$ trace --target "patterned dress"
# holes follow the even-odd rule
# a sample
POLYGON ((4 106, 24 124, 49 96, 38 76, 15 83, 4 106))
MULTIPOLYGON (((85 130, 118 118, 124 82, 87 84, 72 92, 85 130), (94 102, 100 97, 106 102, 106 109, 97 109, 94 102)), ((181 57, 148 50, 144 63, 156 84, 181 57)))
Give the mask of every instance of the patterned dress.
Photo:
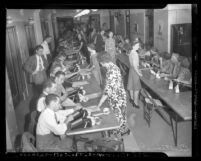
POLYGON ((118 129, 112 130, 109 132, 119 138, 123 135, 129 131, 129 129, 127 125, 127 109, 126 111, 127 105, 126 96, 126 92, 124 88, 122 78, 120 73, 120 69, 114 64, 111 61, 106 68, 107 71, 106 76, 106 81, 104 94, 108 96, 108 102, 111 108, 115 114, 120 124, 120 128, 118 129))

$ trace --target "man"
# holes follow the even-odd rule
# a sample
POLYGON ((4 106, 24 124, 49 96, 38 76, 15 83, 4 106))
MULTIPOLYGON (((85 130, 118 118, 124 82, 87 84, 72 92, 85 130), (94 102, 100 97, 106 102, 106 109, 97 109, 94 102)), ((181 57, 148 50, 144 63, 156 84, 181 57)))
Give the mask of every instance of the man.
POLYGON ((66 136, 65 134, 67 129, 67 124, 74 119, 73 118, 73 117, 67 113, 66 114, 67 119, 63 122, 58 123, 57 118, 56 112, 58 112, 61 108, 60 104, 60 100, 58 96, 54 94, 50 94, 46 97, 45 101, 47 108, 43 111, 42 112, 39 117, 36 129, 36 146, 39 152, 71 152, 72 148, 73 142, 71 138, 66 136))
POLYGON ((35 49, 34 55, 28 58, 28 59, 25 63, 24 68, 30 75, 30 81, 34 83, 36 88, 37 88, 37 91, 40 95, 42 88, 43 84, 47 79, 46 70, 48 66, 48 64, 46 60, 43 55, 43 47, 41 45, 37 45, 35 49))
POLYGON ((44 85, 42 94, 41 95, 38 100, 37 105, 37 111, 40 112, 41 112, 46 108, 45 101, 46 96, 49 94, 55 93, 56 89, 56 83, 50 79, 46 81, 44 85))
POLYGON ((67 91, 63 86, 63 84, 65 80, 65 73, 61 71, 58 71, 55 75, 54 80, 56 84, 56 88, 55 95, 56 93, 59 97, 61 101, 63 106, 76 106, 76 105, 71 99, 67 98, 68 94, 68 90, 69 92, 68 88, 67 91))
POLYGON ((48 45, 52 40, 52 37, 51 36, 47 36, 43 42, 41 43, 41 47, 42 46, 44 50, 43 49, 43 54, 46 59, 48 62, 49 63, 50 63, 52 55, 51 57, 51 53, 48 45))

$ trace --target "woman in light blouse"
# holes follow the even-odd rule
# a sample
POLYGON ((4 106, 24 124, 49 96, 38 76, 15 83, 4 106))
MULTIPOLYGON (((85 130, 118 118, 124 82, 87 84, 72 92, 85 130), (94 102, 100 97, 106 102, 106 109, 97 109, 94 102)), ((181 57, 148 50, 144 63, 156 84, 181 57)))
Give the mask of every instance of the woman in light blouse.
POLYGON ((130 94, 130 101, 134 107, 139 108, 138 104, 139 92, 141 88, 140 76, 141 77, 142 75, 140 70, 139 72, 139 58, 138 51, 140 48, 140 42, 134 42, 132 51, 130 52, 129 57, 130 66, 129 73, 127 89, 129 90, 130 94))
POLYGON ((116 52, 115 43, 115 39, 113 37, 113 33, 111 30, 109 33, 109 39, 108 37, 105 41, 105 51, 110 54, 110 55, 112 59, 112 61, 115 65, 116 63, 116 57, 115 59, 116 52))

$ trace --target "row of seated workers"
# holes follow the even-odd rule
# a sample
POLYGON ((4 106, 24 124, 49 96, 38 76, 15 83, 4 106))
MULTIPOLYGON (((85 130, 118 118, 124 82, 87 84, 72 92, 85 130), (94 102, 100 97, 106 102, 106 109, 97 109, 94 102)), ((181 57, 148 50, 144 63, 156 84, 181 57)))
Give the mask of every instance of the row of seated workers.
POLYGON ((132 42, 127 38, 123 39, 122 36, 114 35, 112 31, 106 31, 102 30, 96 33, 95 30, 91 30, 95 33, 94 39, 87 40, 82 30, 78 28, 75 28, 73 33, 65 35, 59 39, 56 49, 56 56, 54 56, 50 50, 49 45, 52 40, 52 36, 47 36, 43 42, 35 48, 34 54, 28 58, 24 65, 24 69, 30 76, 30 80, 36 92, 35 95, 39 96, 37 99, 36 107, 37 115, 37 123, 35 131, 36 139, 36 147, 38 151, 45 151, 56 152, 58 151, 71 152, 75 150, 73 146, 74 145, 72 137, 65 135, 68 128, 68 123, 74 119, 70 112, 63 107, 73 107, 73 111, 83 108, 79 100, 76 101, 68 96, 70 92, 77 91, 86 84, 86 81, 71 81, 74 76, 82 75, 80 68, 81 65, 86 64, 85 71, 93 73, 94 76, 97 82, 103 89, 103 94, 97 106, 100 107, 105 100, 110 100, 110 105, 120 123, 120 128, 110 133, 114 134, 117 137, 121 137, 130 133, 130 130, 127 125, 126 112, 126 91, 123 85, 123 81, 120 70, 116 64, 117 54, 124 54, 129 57, 130 67, 127 89, 130 93, 130 101, 134 107, 139 108, 138 104, 139 90, 141 89, 140 78, 143 75, 139 69, 140 58, 143 57, 149 61, 153 62, 159 66, 160 71, 184 81, 191 81, 191 62, 189 58, 180 56, 181 55, 175 53, 171 54, 158 52, 155 48, 147 48, 138 37, 132 42), (101 71, 104 67, 106 74, 104 78, 101 71), (116 87, 114 89, 114 83, 116 87))

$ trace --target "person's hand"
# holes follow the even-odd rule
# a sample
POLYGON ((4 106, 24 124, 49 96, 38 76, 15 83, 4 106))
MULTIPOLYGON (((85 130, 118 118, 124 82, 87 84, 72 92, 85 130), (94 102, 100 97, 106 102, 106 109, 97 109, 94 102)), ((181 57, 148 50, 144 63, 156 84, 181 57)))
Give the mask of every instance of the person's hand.
POLYGON ((71 115, 67 116, 67 117, 65 121, 66 125, 67 124, 71 121, 73 120, 73 116, 71 115))

